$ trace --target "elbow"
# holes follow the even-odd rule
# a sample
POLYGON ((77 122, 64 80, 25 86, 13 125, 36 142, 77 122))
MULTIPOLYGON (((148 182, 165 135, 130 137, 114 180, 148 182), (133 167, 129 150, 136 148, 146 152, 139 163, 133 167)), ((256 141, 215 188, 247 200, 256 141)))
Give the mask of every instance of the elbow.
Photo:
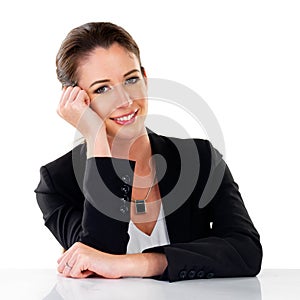
POLYGON ((263 256, 263 252, 261 244, 258 237, 258 239, 251 237, 247 237, 243 236, 243 238, 239 237, 238 243, 236 239, 235 242, 231 241, 235 249, 238 254, 235 266, 236 268, 233 276, 244 277, 253 277, 259 274, 261 270, 262 260, 263 256))
POLYGON ((245 257, 245 263, 247 266, 247 271, 246 271, 244 276, 254 277, 260 273, 261 269, 263 254, 262 246, 261 246, 260 242, 258 242, 252 247, 252 251, 248 251, 248 253, 245 257))
POLYGON ((254 276, 258 275, 261 270, 262 260, 263 256, 263 252, 261 244, 260 243, 257 245, 257 249, 254 255, 255 256, 253 260, 250 276, 254 276))

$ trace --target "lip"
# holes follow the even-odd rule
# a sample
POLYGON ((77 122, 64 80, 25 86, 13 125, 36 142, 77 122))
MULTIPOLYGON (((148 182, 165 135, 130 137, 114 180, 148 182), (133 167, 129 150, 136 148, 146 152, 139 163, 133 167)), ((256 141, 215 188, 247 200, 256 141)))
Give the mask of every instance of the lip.
POLYGON ((119 118, 126 117, 132 114, 136 114, 138 110, 139 109, 136 109, 128 113, 118 116, 114 117, 110 117, 110 119, 114 120, 119 118))
POLYGON ((115 117, 111 117, 110 119, 119 125, 128 125, 134 123, 134 122, 136 119, 137 114, 139 110, 140 109, 135 109, 135 110, 129 113, 125 114, 115 117), (130 116, 131 115, 133 116, 130 119, 126 120, 127 119, 119 120, 122 118, 130 116))

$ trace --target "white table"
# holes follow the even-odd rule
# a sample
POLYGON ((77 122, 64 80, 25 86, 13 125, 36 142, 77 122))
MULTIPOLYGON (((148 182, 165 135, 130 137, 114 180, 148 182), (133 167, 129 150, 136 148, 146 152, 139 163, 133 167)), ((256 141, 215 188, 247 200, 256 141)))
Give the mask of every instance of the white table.
POLYGON ((44 300, 63 300, 61 299, 74 300, 80 299, 91 300, 113 299, 120 300, 139 300, 146 299, 157 300, 166 299, 170 300, 183 299, 198 299, 221 300, 225 299, 236 300, 279 300, 300 300, 300 270, 267 269, 262 271, 257 277, 252 278, 202 279, 191 280, 172 283, 158 281, 150 279, 128 278, 114 280, 110 279, 91 278, 89 279, 78 279, 64 278, 57 274, 55 270, 13 270, 1 270, 0 281, 0 287, 1 299, 44 300))

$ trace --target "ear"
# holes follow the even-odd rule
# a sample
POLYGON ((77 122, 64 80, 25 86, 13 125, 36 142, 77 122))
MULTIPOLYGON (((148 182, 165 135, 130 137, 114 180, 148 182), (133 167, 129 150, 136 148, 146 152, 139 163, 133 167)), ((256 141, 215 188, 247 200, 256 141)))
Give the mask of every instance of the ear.
POLYGON ((144 79, 147 87, 147 75, 144 67, 142 65, 141 67, 141 72, 144 78, 144 79))
POLYGON ((145 69, 142 65, 141 67, 141 71, 143 76, 146 77, 147 77, 145 69))

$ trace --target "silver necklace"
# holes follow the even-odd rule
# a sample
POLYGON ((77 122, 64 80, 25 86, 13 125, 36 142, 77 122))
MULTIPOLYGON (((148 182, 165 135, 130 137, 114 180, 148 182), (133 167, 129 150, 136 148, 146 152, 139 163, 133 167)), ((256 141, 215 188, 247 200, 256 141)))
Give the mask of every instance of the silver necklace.
POLYGON ((140 199, 134 200, 135 206, 135 213, 138 214, 145 214, 147 211, 146 206, 146 202, 154 184, 156 175, 156 170, 153 177, 153 181, 150 187, 149 188, 145 198, 144 199, 140 199))

